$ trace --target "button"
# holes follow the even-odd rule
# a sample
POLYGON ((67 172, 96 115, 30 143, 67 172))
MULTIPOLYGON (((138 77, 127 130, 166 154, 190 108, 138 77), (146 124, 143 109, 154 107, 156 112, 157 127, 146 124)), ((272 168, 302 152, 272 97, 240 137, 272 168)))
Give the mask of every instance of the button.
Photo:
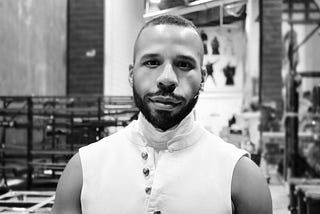
POLYGON ((146 152, 142 152, 141 155, 142 159, 147 160, 148 158, 148 153, 146 152))
POLYGON ((150 171, 148 168, 144 168, 143 170, 143 174, 146 176, 148 176, 150 171))
POLYGON ((161 211, 154 211, 153 214, 161 214, 161 211))
POLYGON ((150 187, 146 187, 145 190, 146 194, 150 195, 151 193, 152 188, 150 187))

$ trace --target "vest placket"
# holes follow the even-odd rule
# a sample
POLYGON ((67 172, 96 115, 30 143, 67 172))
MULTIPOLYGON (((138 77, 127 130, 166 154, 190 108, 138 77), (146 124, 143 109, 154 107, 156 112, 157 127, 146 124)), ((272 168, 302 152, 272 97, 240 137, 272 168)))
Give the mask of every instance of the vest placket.
POLYGON ((159 191, 154 185, 154 180, 156 176, 155 152, 155 150, 151 147, 145 147, 143 152, 141 154, 142 158, 144 161, 144 167, 142 170, 142 172, 145 178, 145 182, 146 206, 146 214, 163 214, 163 213, 159 207, 158 207, 159 191))

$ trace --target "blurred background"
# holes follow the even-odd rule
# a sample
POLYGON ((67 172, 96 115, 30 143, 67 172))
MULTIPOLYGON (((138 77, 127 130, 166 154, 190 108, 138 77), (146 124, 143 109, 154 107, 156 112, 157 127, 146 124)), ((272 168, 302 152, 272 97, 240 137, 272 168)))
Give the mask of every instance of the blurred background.
POLYGON ((181 15, 190 20, 199 28, 205 52, 204 65, 209 73, 195 110, 196 119, 202 123, 206 129, 233 144, 250 152, 252 160, 260 167, 271 189, 275 214, 288 213, 320 213, 320 30, 320 0, 120 0, 0 0, 0 197, 0 213, 29 212, 49 213, 54 199, 54 192, 59 178, 67 162, 80 147, 92 143, 121 129, 137 117, 138 111, 133 102, 132 91, 128 83, 128 68, 132 61, 134 41, 139 30, 147 20, 162 14, 172 14, 181 15))

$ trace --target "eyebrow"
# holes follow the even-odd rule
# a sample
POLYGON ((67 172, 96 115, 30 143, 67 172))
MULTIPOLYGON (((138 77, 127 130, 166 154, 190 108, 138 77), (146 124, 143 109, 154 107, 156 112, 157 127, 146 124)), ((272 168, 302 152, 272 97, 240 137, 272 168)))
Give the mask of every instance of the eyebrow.
POLYGON ((159 57, 159 54, 149 53, 150 54, 145 54, 139 59, 143 61, 144 60, 150 58, 154 58, 159 57))

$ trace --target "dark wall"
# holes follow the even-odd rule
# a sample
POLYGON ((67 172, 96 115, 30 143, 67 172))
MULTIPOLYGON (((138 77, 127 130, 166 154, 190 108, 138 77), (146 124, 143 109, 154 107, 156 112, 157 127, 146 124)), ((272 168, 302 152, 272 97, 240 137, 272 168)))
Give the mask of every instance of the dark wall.
POLYGON ((31 1, 21 0, 0 0, 0 95, 66 95, 66 89, 66 30, 67 0, 35 0, 31 1))
POLYGON ((282 77, 281 77, 282 59, 282 0, 262 0, 262 11, 260 19, 262 19, 262 32, 261 39, 262 37, 261 69, 261 93, 262 103, 275 101, 279 106, 281 102, 282 98, 281 92, 282 88, 282 77))
POLYGON ((104 65, 103 61, 104 57, 104 5, 103 0, 69 0, 68 5, 68 37, 67 41, 68 45, 68 50, 67 54, 68 58, 67 83, 67 95, 78 94, 90 95, 95 94, 103 95, 103 71, 104 65))

